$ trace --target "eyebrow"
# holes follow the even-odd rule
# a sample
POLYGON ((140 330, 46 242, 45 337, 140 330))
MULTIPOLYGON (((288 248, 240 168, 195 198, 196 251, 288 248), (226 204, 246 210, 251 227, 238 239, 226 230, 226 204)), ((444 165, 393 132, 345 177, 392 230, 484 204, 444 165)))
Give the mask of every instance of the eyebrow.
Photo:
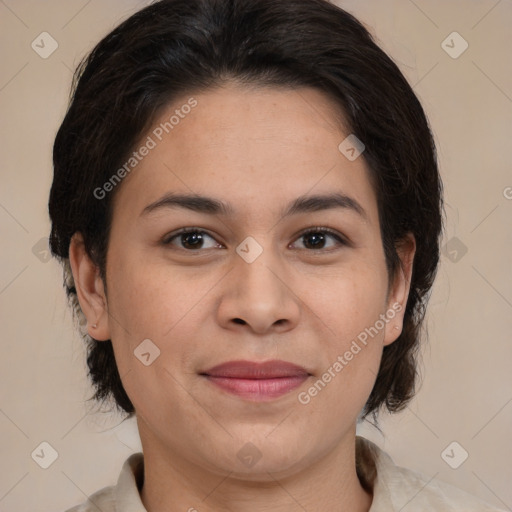
MULTIPOLYGON (((161 198, 145 207, 140 216, 142 216, 163 208, 184 208, 195 212, 212 215, 235 216, 235 211, 230 204, 208 196, 167 193, 161 198)), ((359 202, 347 195, 340 193, 330 193, 332 194, 314 195, 306 195, 300 196, 290 203, 281 213, 281 217, 285 217, 298 214, 309 213, 337 208, 341 208, 355 213, 360 216, 363 220, 368 221, 368 216, 366 212, 359 202)))

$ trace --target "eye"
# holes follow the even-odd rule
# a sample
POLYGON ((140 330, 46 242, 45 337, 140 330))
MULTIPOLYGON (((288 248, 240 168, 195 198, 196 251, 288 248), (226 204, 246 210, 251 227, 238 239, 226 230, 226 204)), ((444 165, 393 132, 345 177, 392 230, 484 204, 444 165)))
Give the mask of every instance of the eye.
POLYGON ((307 230, 300 235, 298 240, 302 239, 308 241, 304 244, 306 249, 320 250, 326 248, 326 240, 331 239, 335 240, 334 246, 331 245, 331 250, 337 246, 349 245, 344 238, 337 232, 328 228, 316 227, 307 230))
POLYGON ((178 232, 164 239, 162 244, 169 245, 177 245, 173 243, 176 239, 179 244, 178 248, 189 251, 196 251, 202 249, 206 249, 220 246, 221 245, 212 238, 208 233, 198 228, 184 228, 178 232), (215 242, 209 247, 204 247, 205 239, 209 238, 215 242))

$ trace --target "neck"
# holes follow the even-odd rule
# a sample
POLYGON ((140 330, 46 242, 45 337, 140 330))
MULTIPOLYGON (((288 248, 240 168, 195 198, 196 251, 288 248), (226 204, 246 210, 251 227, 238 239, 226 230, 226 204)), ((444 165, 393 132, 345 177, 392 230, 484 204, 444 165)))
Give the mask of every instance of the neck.
POLYGON ((206 467, 183 457, 183 452, 164 447, 153 438, 139 425, 144 455, 144 482, 141 492, 141 499, 148 512, 218 512, 228 510, 234 512, 304 512, 336 511, 369 512, 373 496, 363 489, 356 472, 355 449, 355 427, 330 451, 317 458, 314 462, 305 462, 302 467, 280 472, 253 472, 249 475, 237 474, 229 470, 222 472, 217 468, 206 467))

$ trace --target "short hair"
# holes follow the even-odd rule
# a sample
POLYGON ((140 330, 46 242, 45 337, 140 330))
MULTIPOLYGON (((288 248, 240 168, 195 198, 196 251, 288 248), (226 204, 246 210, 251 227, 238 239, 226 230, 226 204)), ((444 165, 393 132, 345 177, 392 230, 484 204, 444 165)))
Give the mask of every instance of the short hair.
MULTIPOLYGON (((56 136, 53 149, 54 177, 49 199, 51 224, 50 243, 52 253, 63 263, 65 289, 76 314, 82 316, 69 263, 69 245, 74 232, 82 232, 86 252, 98 267, 105 283, 105 267, 114 196, 121 184, 99 201, 93 191, 106 183, 134 150, 138 142, 166 106, 181 95, 208 90, 232 81, 248 86, 291 88, 312 87, 324 93, 339 105, 344 126, 366 145, 363 155, 377 199, 381 235, 389 279, 394 277, 401 266, 396 247, 408 232, 416 238, 416 251, 402 331, 396 341, 384 347, 376 381, 362 412, 362 419, 372 413, 375 420, 380 409, 385 406, 390 413, 402 410, 414 395, 417 376, 417 358, 426 306, 439 262, 439 242, 443 221, 442 185, 438 170, 435 144, 426 115, 417 97, 397 66, 377 44, 364 26, 349 13, 325 0, 162 0, 153 3, 132 15, 101 40, 79 64, 74 74, 68 110, 56 136)), ((99 342, 84 333, 88 348, 87 362, 95 393, 92 398, 102 401, 113 398, 118 408, 133 416, 134 408, 122 385, 110 340, 99 342)))

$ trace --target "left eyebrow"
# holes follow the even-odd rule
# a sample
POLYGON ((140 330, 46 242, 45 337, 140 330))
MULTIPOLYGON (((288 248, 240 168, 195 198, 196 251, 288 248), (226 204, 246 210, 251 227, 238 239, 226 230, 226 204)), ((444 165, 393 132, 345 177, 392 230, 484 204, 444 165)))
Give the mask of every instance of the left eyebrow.
MULTIPOLYGON (((281 217, 285 217, 298 214, 309 213, 337 208, 341 208, 355 213, 368 222, 368 216, 366 212, 359 202, 349 196, 339 193, 333 193, 325 195, 306 195, 300 196, 290 203, 281 213, 281 217)), ((169 193, 145 207, 141 214, 141 216, 162 208, 182 208, 201 213, 212 215, 216 215, 235 216, 235 211, 230 204, 214 198, 198 195, 193 195, 169 193)))
POLYGON ((368 221, 368 216, 366 212, 359 202, 347 195, 339 193, 331 193, 333 194, 322 195, 300 196, 291 203, 286 210, 281 213, 283 217, 300 213, 308 213, 337 208, 341 208, 356 213, 366 221, 368 221))

